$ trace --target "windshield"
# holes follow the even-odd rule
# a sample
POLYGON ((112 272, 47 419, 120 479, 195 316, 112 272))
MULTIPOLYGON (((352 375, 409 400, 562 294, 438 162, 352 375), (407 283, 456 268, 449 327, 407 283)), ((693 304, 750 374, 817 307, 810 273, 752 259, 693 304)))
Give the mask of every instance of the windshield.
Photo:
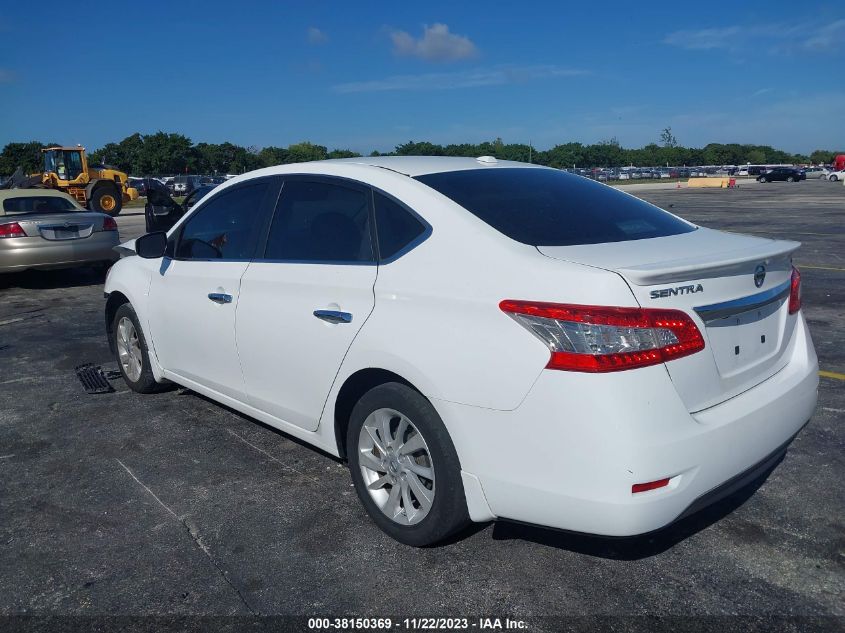
POLYGON ((52 150, 45 153, 44 160, 44 168, 45 172, 54 172, 60 180, 73 180, 79 177, 82 171, 81 151, 67 150, 52 150))
POLYGON ((503 234, 519 242, 535 246, 561 246, 616 242, 660 237, 690 232, 697 228, 648 203, 601 183, 553 169, 529 168, 500 168, 434 173, 415 178, 454 201, 503 234))
POLYGON ((3 208, 5 215, 43 214, 65 213, 80 211, 70 200, 59 196, 28 196, 22 197, 8 198, 3 201, 3 208))

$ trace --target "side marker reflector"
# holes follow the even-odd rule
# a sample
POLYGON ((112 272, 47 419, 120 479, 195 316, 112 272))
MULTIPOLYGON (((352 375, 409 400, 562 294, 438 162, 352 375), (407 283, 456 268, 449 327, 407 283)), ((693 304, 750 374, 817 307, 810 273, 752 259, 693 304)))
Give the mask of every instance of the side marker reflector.
POLYGON ((641 483, 632 485, 632 493, 638 493, 656 489, 664 487, 669 484, 670 478, 666 478, 659 480, 645 483, 641 483))

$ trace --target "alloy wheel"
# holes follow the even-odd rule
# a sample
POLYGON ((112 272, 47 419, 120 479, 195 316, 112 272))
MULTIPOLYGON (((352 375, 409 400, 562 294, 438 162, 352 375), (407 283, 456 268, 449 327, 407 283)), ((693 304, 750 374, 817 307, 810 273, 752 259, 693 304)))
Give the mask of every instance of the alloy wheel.
POLYGON ((413 525, 422 521, 431 509, 435 494, 435 472, 430 450, 424 438, 412 421, 396 410, 384 408, 372 412, 365 420, 360 430, 358 443, 359 463, 364 483, 372 500, 387 517, 401 525, 413 525))
POLYGON ((122 317, 118 323, 117 330, 116 343, 119 361, 125 374, 131 381, 136 382, 141 378, 143 358, 138 335, 136 329, 132 320, 127 317, 122 317))

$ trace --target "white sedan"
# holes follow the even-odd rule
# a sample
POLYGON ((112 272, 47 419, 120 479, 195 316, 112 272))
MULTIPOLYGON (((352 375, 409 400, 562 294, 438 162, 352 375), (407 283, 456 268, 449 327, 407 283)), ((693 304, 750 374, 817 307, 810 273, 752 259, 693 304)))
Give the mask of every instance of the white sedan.
POLYGON ((817 359, 801 309, 800 276, 790 261, 799 244, 721 232, 694 225, 619 190, 556 170, 491 158, 381 157, 285 165, 244 174, 216 188, 167 233, 150 233, 127 245, 137 254, 118 261, 106 281, 108 337, 129 388, 145 394, 176 382, 348 461, 359 500, 377 525, 400 542, 420 546, 442 541, 471 521, 512 520, 601 535, 635 535, 661 528, 728 494, 772 468, 813 413, 817 398, 817 359))
POLYGON ((827 175, 827 179, 834 182, 839 181, 845 181, 845 170, 841 170, 837 171, 830 171, 827 175))

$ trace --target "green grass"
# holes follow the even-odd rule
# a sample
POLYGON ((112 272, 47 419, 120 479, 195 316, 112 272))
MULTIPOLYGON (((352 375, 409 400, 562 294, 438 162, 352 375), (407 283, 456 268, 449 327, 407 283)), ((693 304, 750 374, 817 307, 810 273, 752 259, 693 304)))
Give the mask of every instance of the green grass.
MULTIPOLYGON (((139 197, 137 199, 124 204, 122 208, 144 208, 146 201, 146 197, 139 197)), ((181 204, 184 198, 182 196, 173 198, 176 202, 181 204)))

